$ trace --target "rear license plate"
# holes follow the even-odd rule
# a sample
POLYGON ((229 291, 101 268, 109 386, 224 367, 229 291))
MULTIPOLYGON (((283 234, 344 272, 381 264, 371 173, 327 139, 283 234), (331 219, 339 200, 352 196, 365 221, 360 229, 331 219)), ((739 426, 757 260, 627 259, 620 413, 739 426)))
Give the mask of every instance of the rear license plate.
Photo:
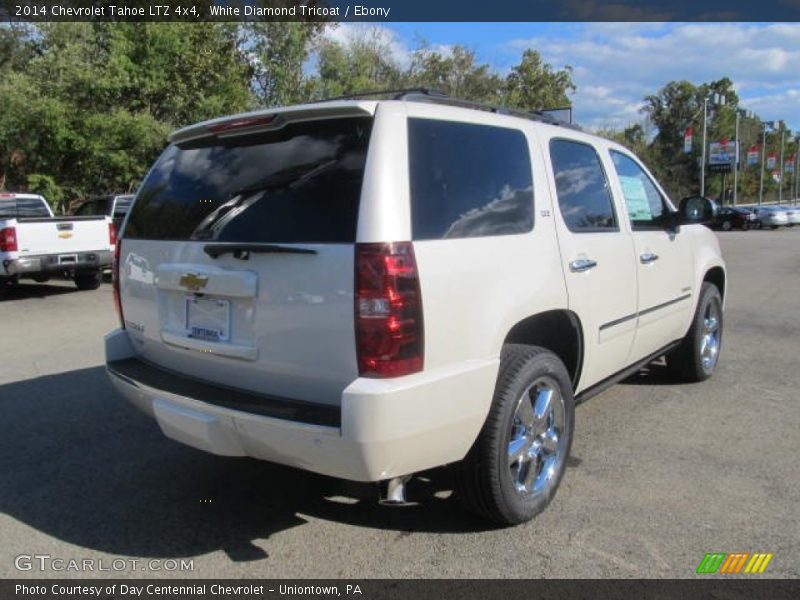
POLYGON ((58 264, 73 264, 77 263, 77 255, 58 255, 58 264))
POLYGON ((187 335, 192 338, 216 342, 225 342, 229 340, 230 334, 230 300, 189 297, 186 300, 186 325, 187 335))

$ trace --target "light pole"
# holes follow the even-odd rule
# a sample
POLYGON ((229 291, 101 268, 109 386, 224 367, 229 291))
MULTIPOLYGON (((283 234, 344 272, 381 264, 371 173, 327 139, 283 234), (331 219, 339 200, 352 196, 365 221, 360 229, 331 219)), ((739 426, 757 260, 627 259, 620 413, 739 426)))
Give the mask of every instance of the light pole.
POLYGON ((762 142, 761 155, 762 155, 759 194, 759 205, 761 205, 763 201, 764 174, 766 158, 766 136, 767 128, 774 129, 774 121, 768 121, 763 123, 762 134, 762 142))
POLYGON ((785 137, 785 127, 782 127, 781 132, 781 141, 780 164, 780 176, 779 185, 778 204, 782 204, 782 191, 784 179, 784 159, 785 137))
POLYGON ((701 164, 701 196, 705 196, 705 181, 706 159, 706 148, 708 109, 708 104, 709 100, 712 100, 715 106, 725 105, 725 96, 715 92, 709 94, 704 98, 703 105, 703 142, 701 164))
POLYGON ((739 130, 740 118, 748 118, 752 117, 752 113, 744 109, 737 109, 736 113, 735 130, 735 154, 734 177, 733 200, 734 207, 737 203, 738 197, 738 173, 741 161, 740 152, 739 130))
POLYGON ((798 200, 798 181, 800 178, 798 172, 800 169, 800 134, 795 137, 795 147, 794 154, 795 158, 794 175, 794 192, 793 196, 794 200, 794 204, 796 205, 798 200))

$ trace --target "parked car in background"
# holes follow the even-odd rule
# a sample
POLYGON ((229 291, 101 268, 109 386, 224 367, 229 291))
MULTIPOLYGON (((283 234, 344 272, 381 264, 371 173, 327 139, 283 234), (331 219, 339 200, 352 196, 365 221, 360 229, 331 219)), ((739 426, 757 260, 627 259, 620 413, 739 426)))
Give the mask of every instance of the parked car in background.
POLYGON ((111 264, 116 242, 116 229, 108 216, 64 217, 55 217, 49 205, 42 196, 30 194, 0 193, 0 295, 20 279, 29 278, 41 283, 53 276, 65 274, 72 278, 79 290, 97 289, 101 282, 101 271, 111 264))
POLYGON ((78 206, 72 213, 77 216, 96 216, 103 215, 110 216, 118 231, 121 229, 122 222, 127 214, 136 195, 130 194, 123 195, 109 195, 89 199, 78 206))
POLYGON ((794 206, 782 206, 778 208, 782 209, 786 212, 787 220, 787 227, 792 227, 796 225, 800 224, 800 207, 794 206))
POLYGON ((757 219, 754 213, 746 208, 734 207, 722 207, 719 208, 712 227, 719 230, 728 231, 735 229, 747 230, 755 227, 757 219))
POLYGON ((758 206, 753 208, 754 213, 760 222, 762 227, 767 228, 776 229, 781 226, 786 226, 789 222, 788 216, 785 210, 776 206, 758 206))

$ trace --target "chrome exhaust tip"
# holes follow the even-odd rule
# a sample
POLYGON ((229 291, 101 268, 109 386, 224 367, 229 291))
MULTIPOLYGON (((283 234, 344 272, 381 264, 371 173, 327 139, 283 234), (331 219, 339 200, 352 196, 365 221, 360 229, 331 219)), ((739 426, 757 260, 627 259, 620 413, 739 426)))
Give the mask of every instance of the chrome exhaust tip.
POLYGON ((397 477, 379 482, 379 504, 386 506, 406 506, 412 504, 407 501, 406 496, 406 483, 411 479, 412 475, 404 475, 406 476, 397 477))

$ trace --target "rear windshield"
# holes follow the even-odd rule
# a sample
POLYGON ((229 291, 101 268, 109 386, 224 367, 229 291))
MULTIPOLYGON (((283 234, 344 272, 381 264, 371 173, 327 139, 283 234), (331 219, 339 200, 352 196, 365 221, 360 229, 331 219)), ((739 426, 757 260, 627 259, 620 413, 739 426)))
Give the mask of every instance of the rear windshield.
POLYGON ((0 219, 8 218, 50 217, 50 214, 44 202, 39 198, 16 198, 12 199, 0 199, 0 219))
POLYGON ((265 243, 273 242, 284 243, 351 243, 355 241, 359 200, 372 121, 369 117, 322 120, 290 124, 277 131, 225 139, 214 139, 168 147, 145 180, 129 216, 125 238, 265 243))

